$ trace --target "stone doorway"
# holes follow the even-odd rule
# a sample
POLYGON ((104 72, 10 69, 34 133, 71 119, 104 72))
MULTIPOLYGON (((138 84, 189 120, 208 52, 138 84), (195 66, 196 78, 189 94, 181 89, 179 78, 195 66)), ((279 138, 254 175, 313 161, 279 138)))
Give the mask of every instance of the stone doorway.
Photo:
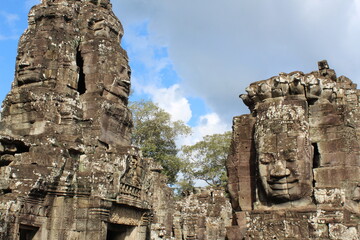
POLYGON ((40 228, 36 227, 25 225, 20 225, 19 232, 20 238, 18 239, 23 240, 33 240, 38 239, 35 237, 39 229, 40 228))
POLYGON ((109 223, 108 225, 107 236, 106 240, 136 240, 136 226, 117 224, 113 224, 109 223))

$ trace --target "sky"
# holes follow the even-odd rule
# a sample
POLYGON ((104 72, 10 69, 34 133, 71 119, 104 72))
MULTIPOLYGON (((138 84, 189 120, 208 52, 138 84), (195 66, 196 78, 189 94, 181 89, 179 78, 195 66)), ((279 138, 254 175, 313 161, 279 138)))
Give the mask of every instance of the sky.
MULTIPOLYGON (((134 101, 142 99, 151 100, 170 113, 174 120, 181 120, 193 128, 193 135, 179 140, 179 144, 192 144, 201 139, 202 136, 231 130, 232 117, 250 112, 238 97, 250 83, 269 78, 282 72, 288 73, 297 70, 307 73, 317 69, 317 61, 327 59, 330 67, 335 69, 338 76, 345 75, 356 83, 360 83, 360 0, 170 0, 112 0, 113 10, 123 24, 125 33, 121 43, 128 53, 132 70, 132 94, 130 99, 134 101)), ((32 5, 38 3, 38 0, 12 0, 2 5, 0 12, 0 98, 1 102, 9 90, 13 79, 17 42, 19 37, 27 26, 27 12, 32 5)))

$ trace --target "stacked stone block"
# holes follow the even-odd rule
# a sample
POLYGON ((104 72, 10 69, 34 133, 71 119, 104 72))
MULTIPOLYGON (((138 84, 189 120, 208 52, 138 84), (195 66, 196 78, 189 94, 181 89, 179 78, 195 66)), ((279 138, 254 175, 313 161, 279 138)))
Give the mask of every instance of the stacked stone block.
POLYGON ((227 198, 223 189, 219 188, 219 189, 209 187, 207 188, 199 188, 194 192, 190 193, 182 199, 176 202, 176 206, 173 223, 174 233, 172 239, 179 240, 185 239, 188 240, 212 240, 225 239, 226 234, 226 230, 225 226, 230 226, 230 222, 231 208, 227 198))

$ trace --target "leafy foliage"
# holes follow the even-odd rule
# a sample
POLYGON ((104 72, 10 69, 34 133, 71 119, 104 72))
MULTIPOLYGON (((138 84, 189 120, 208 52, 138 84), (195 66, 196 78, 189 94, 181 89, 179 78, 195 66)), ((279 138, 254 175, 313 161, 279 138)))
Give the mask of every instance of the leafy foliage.
POLYGON ((225 162, 227 157, 230 145, 231 139, 231 132, 229 131, 222 134, 207 135, 200 141, 193 145, 189 146, 182 146, 182 155, 186 164, 184 170, 184 177, 190 182, 195 179, 199 179, 203 180, 212 186, 222 186, 226 184, 227 178, 225 166, 225 162))
POLYGON ((142 150, 144 157, 150 157, 160 162, 164 169, 164 173, 168 176, 170 184, 174 184, 178 173, 182 167, 182 160, 177 156, 178 150, 175 141, 177 137, 190 134, 192 130, 181 121, 172 121, 170 114, 165 111, 152 102, 148 101, 140 101, 138 102, 132 102, 129 106, 133 114, 133 120, 134 126, 132 136, 132 142, 142 150))

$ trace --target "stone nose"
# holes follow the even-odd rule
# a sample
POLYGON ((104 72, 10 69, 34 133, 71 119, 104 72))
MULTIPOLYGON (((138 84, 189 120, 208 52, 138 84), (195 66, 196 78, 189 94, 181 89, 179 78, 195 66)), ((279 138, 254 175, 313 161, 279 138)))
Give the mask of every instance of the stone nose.
POLYGON ((270 176, 273 177, 279 178, 284 177, 286 177, 290 175, 290 170, 286 168, 282 161, 276 161, 271 170, 270 171, 270 176))
POLYGON ((24 69, 22 68, 29 67, 31 64, 30 60, 29 62, 30 59, 27 53, 25 53, 21 58, 18 65, 20 69, 24 69))

